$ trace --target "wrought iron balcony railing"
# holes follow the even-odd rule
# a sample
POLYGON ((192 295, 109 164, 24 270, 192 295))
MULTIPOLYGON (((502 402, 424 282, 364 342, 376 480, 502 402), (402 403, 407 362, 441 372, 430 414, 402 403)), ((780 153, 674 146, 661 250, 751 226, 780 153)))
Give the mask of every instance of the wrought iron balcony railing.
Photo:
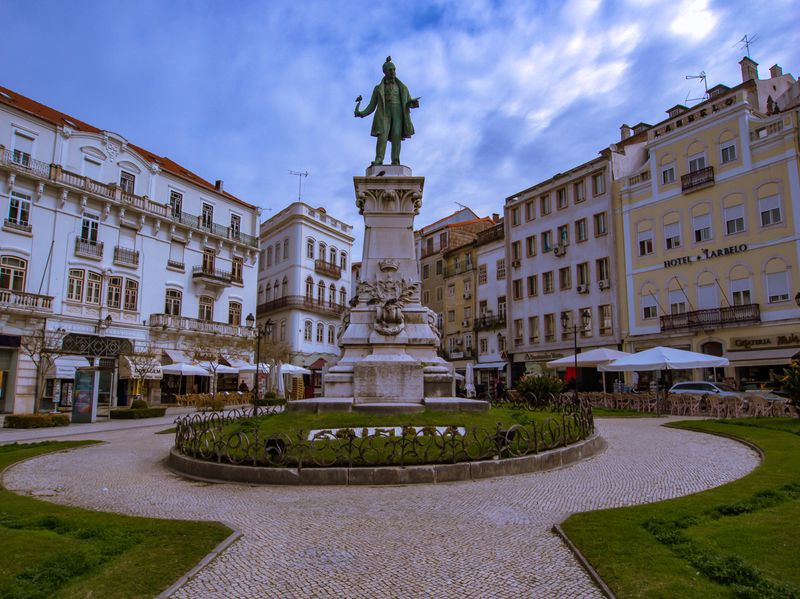
POLYGON ((323 259, 316 259, 315 262, 315 272, 332 277, 337 279, 341 278, 342 268, 333 263, 328 262, 323 259))
POLYGON ((194 266, 192 270, 192 275, 193 279, 199 279, 222 283, 223 284, 229 284, 233 281, 232 272, 213 268, 206 267, 201 265, 202 266, 194 266))
POLYGON ((685 192, 698 190, 713 185, 715 181, 714 176, 714 170, 713 166, 709 166, 689 173, 681 177, 682 191, 685 192))
POLYGON ((338 317, 343 313, 346 307, 345 305, 324 301, 320 301, 311 297, 296 295, 291 295, 274 299, 270 301, 257 305, 257 316, 264 316, 274 312, 291 308, 298 308, 314 312, 325 316, 338 317))
POLYGON ((506 325, 506 319, 505 315, 493 315, 489 316, 483 315, 485 316, 480 316, 475 319, 475 331, 487 330, 497 328, 504 328, 506 325))
POLYGON ((96 259, 101 259, 103 255, 103 250, 104 244, 102 242, 87 240, 77 237, 75 244, 75 254, 81 256, 96 259))
POLYGON ((118 246, 115 246, 114 251, 114 262, 120 264, 138 266, 139 262, 139 252, 135 250, 118 246))
POLYGON ((747 304, 741 305, 699 310, 677 314, 664 315, 660 317, 660 326, 662 331, 685 329, 695 329, 699 328, 708 329, 718 328, 725 325, 745 323, 760 322, 760 304, 747 304))

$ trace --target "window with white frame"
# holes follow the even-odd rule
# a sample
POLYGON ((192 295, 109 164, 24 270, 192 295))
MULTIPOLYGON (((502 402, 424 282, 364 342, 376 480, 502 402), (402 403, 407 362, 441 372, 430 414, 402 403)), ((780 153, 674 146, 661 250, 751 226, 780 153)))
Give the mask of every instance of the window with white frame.
POLYGON ((567 208, 568 204, 567 195, 567 189, 562 187, 556 190, 556 197, 557 209, 561 210, 567 208))
POLYGON ((504 259, 499 259, 496 263, 496 280, 505 280, 506 276, 505 261, 504 259))
POLYGON ((526 245, 526 256, 531 257, 536 255, 536 235, 526 237, 525 241, 526 245))
POLYGON ((688 162, 689 172, 695 172, 701 170, 706 167, 706 159, 704 153, 700 153, 689 156, 688 162))
POLYGON ((180 218, 182 211, 182 206, 183 194, 177 191, 172 190, 170 193, 170 203, 171 215, 176 218, 180 218))
POLYGON ((766 276, 766 287, 768 299, 768 303, 779 303, 789 300, 789 275, 788 271, 781 271, 783 272, 769 273, 766 276))
POLYGON ((607 304, 598 306, 599 316, 599 333, 603 336, 608 336, 613 334, 613 319, 612 304, 607 304))
POLYGON ((10 225, 16 225, 22 227, 26 227, 30 226, 31 199, 29 195, 14 191, 11 191, 7 221, 10 225))
POLYGON ((692 220, 694 241, 697 243, 705 242, 713 238, 711 222, 711 213, 701 215, 693 216, 692 220))
POLYGON ((306 243, 307 257, 308 258, 313 259, 314 257, 314 253, 315 243, 313 239, 312 238, 308 238, 306 243))
POLYGON ((129 311, 137 311, 138 307, 138 290, 139 284, 137 281, 130 279, 126 279, 125 282, 123 309, 129 311))
POLYGON ((68 274, 67 296, 67 300, 79 302, 83 301, 84 274, 84 270, 80 269, 69 269, 68 274))
POLYGON ((135 194, 135 175, 131 173, 124 171, 120 171, 120 176, 119 183, 120 187, 124 193, 131 194, 135 194))
POLYGON ((727 142, 723 142, 721 149, 721 161, 723 164, 735 161, 737 156, 736 150, 736 146, 735 141, 731 141, 727 142))
POLYGON ((511 224, 512 226, 516 226, 520 224, 520 214, 519 207, 513 207, 510 212, 511 216, 511 224))
POLYGON ((488 339, 486 338, 483 338, 479 339, 479 352, 480 354, 484 354, 488 353, 488 339))
POLYGON ((119 276, 111 276, 108 280, 107 291, 106 296, 108 308, 116 309, 120 309, 122 304, 122 300, 123 278, 119 276))
POLYGON ((230 301, 229 304, 228 320, 228 324, 231 325, 240 326, 241 322, 242 304, 234 301, 230 301))
POLYGON ((99 221, 96 215, 85 213, 82 220, 81 237, 81 241, 92 245, 96 245, 98 240, 98 235, 99 221))
MULTIPOLYGON (((23 292, 25 288, 25 283, 27 271, 27 261, 23 259, 12 256, 0 256, 0 289, 19 292, 23 292)), ((81 273, 81 281, 83 271, 77 271, 81 273)))
POLYGON ((533 201, 529 201, 525 203, 525 214, 526 222, 536 219, 535 212, 535 205, 533 201))
POLYGON ((681 226, 679 222, 666 225, 664 226, 665 249, 670 250, 681 246, 681 226))
POLYGON ((748 305, 752 303, 751 294, 751 281, 749 277, 739 279, 731 280, 730 287, 733 305, 748 305))
POLYGON ((312 342, 312 338, 313 326, 312 321, 306 320, 304 323, 304 341, 308 342, 312 342))
POLYGON ((34 138, 15 130, 14 137, 14 148, 12 154, 12 161, 24 167, 29 167, 31 162, 32 153, 33 153, 34 138))
POLYGON ((347 255, 345 252, 341 252, 340 255, 340 268, 344 271, 346 270, 347 266, 347 255))
POLYGON ((596 260, 596 272, 598 281, 603 281, 608 282, 610 278, 610 263, 608 257, 604 257, 596 260))
POLYGON ((766 197, 758 200, 761 223, 761 227, 765 227, 776 224, 781 222, 782 218, 781 212, 780 197, 776 195, 766 197))
POLYGON ((574 199, 574 203, 580 203, 585 201, 585 183, 583 179, 573 184, 574 199))
POLYGON ((167 288, 165 294, 165 313, 174 316, 181 316, 182 300, 182 293, 180 290, 167 288))
POLYGON ((652 230, 648 230, 637 233, 637 241, 639 252, 639 256, 643 256, 648 255, 653 253, 653 234, 652 230))
POLYGON ((730 207, 724 209, 724 217, 726 225, 726 234, 730 235, 742 232, 745 230, 745 208, 742 204, 730 207))
POLYGON ((327 343, 331 345, 335 344, 335 329, 334 325, 329 325, 328 328, 327 343))
POLYGON ((661 180, 663 185, 667 185, 675 182, 676 178, 676 172, 674 163, 661 168, 661 180))
POLYGON ((200 296, 198 302, 198 319, 202 321, 213 321, 213 313, 214 301, 212 297, 208 296, 200 296))
POLYGON ((102 283, 103 279, 101 274, 89 270, 87 274, 86 295, 86 303, 98 305, 101 303, 100 301, 102 289, 102 283))
POLYGON ((339 290, 339 304, 343 306, 345 306, 347 302, 347 294, 346 290, 344 286, 342 286, 339 290))
POLYGON ((236 214, 230 214, 230 230, 232 239, 239 239, 241 228, 241 217, 236 214))
POLYGON ((543 216, 549 214, 551 211, 550 198, 549 194, 545 194, 540 197, 540 214, 543 216))
POLYGON ((213 213, 214 209, 213 205, 207 203, 203 203, 201 210, 201 226, 205 229, 211 230, 213 227, 213 213))
POLYGON ((487 264, 480 264, 478 267, 478 285, 485 285, 487 282, 487 264))
POLYGON ((686 312, 686 297, 682 289, 668 291, 668 299, 670 314, 682 314, 686 312))
POLYGON ((642 320, 656 319, 658 315, 658 305, 656 299, 653 295, 647 294, 642 296, 641 300, 642 310, 642 320))

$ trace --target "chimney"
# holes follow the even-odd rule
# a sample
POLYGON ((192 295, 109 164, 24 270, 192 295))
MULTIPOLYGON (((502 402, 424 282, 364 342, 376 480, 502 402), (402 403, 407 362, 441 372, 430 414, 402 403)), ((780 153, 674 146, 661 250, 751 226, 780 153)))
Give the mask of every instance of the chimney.
POLYGON ((782 69, 779 65, 775 64, 770 69, 770 77, 773 78, 779 77, 783 75, 783 73, 782 69))
POLYGON ((632 131, 631 127, 626 124, 624 124, 620 126, 621 140, 625 140, 629 138, 631 135, 632 131))
POLYGON ((758 64, 747 56, 746 56, 739 63, 741 67, 742 77, 742 82, 746 82, 750 80, 758 80, 758 73, 757 68, 758 64))
POLYGON ((222 180, 216 180, 215 185, 215 189, 218 191, 222 192, 224 188, 224 181, 222 180))
POLYGON ((500 217, 499 213, 492 213, 492 220, 494 223, 498 223, 500 221, 500 217))

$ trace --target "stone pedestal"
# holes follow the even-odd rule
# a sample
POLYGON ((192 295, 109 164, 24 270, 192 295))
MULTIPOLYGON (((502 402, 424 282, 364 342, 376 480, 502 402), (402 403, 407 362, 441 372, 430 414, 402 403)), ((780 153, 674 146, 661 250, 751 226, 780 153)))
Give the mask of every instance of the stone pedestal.
POLYGON ((463 403, 473 409, 488 409, 486 402, 453 399, 455 387, 453 366, 438 356, 440 334, 436 327, 436 314, 420 304, 420 282, 413 235, 414 218, 422 204, 424 177, 414 177, 407 166, 369 166, 365 177, 354 177, 356 204, 364 218, 365 230, 360 282, 350 307, 343 316, 343 330, 339 342, 343 351, 340 359, 323 376, 324 397, 288 403, 288 409, 307 410, 316 404, 318 412, 327 408, 326 402, 341 408, 347 404, 380 412, 397 407, 398 411, 413 411, 414 405, 423 410, 427 398, 451 398, 450 407, 463 403))

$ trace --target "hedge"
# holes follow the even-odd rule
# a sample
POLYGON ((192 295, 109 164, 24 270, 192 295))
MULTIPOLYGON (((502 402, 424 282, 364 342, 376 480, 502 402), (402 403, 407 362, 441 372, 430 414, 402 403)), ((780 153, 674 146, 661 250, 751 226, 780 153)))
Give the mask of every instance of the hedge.
POLYGON ((282 398, 266 397, 261 399, 255 399, 251 402, 254 406, 258 407, 277 406, 286 405, 286 400, 282 398))
POLYGON ((136 419, 160 417, 165 415, 167 407, 149 407, 151 408, 133 409, 115 409, 110 411, 110 415, 111 419, 136 419))
POLYGON ((66 414, 25 414, 21 415, 7 415, 4 420, 4 428, 15 428, 22 429, 51 427, 66 426, 70 424, 70 417, 66 414))

